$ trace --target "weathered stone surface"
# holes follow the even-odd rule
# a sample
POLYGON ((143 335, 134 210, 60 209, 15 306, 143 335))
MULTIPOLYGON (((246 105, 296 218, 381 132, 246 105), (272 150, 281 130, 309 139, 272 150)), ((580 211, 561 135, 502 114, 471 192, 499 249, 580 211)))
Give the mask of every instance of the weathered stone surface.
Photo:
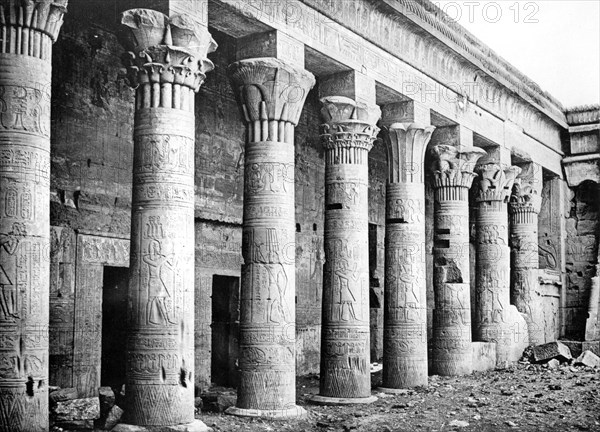
POLYGON ((194 420, 192 423, 173 426, 148 426, 148 427, 125 424, 118 424, 114 429, 113 427, 112 432, 213 432, 212 428, 207 427, 204 423, 199 420, 194 420))
POLYGON ((0 201, 0 342, 0 430, 15 432, 35 432, 48 430, 49 285, 50 249, 50 227, 49 214, 50 192, 50 121, 52 46, 59 34, 68 0, 33 0, 25 2, 2 2, 0 28, 3 35, 0 54, 0 189, 2 197, 0 201))
POLYGON ((426 268, 424 259, 425 231, 424 156, 434 128, 413 123, 398 123, 401 119, 399 113, 405 112, 400 108, 384 107, 382 121, 388 156, 388 173, 386 213, 385 248, 384 350, 382 391, 418 386, 427 384, 427 335, 426 268))
POLYGON ((128 312, 130 319, 127 361, 125 421, 135 425, 166 426, 191 423, 194 419, 194 198, 195 94, 213 65, 205 56, 217 48, 206 28, 201 28, 184 16, 166 17, 154 11, 136 9, 124 12, 122 22, 128 29, 125 38, 126 48, 131 50, 127 62, 130 84, 136 88, 136 111, 134 127, 134 148, 130 278, 128 312))
POLYGON ((560 362, 559 360, 554 358, 549 361, 548 360, 547 367, 550 369, 555 369, 559 367, 560 366, 560 362))
POLYGON ((79 420, 92 420, 100 417, 100 405, 98 397, 90 398, 77 399, 59 402, 51 408, 51 415, 54 421, 57 422, 79 420))
POLYGON ((577 365, 583 365, 589 367, 596 367, 600 366, 600 357, 592 352, 587 350, 580 355, 580 356, 575 359, 574 364, 577 365))
POLYGON ((573 358, 576 358, 580 356, 585 349, 583 349, 583 346, 584 342, 578 341, 571 341, 561 340, 560 342, 567 346, 568 347, 573 358))
POLYGON ((582 342, 581 347, 582 352, 588 350, 599 356, 600 356, 600 341, 586 341, 582 342))
POLYGON ((100 387, 98 391, 99 391, 99 396, 101 416, 104 417, 106 416, 115 404, 115 399, 116 401, 115 395, 111 387, 100 387))
POLYGON ((549 360, 555 358, 562 360, 570 360, 572 357, 570 350, 567 346, 560 342, 556 341, 533 347, 533 357, 535 362, 541 362, 549 360))
POLYGON ((107 415, 104 424, 104 429, 111 430, 118 424, 121 419, 124 412, 119 406, 115 405, 110 409, 107 415))
POLYGON ((496 350, 496 342, 472 342, 472 353, 473 371, 481 371, 479 372, 494 370, 496 366, 497 353, 496 350))
POLYGON ((476 174, 472 173, 477 160, 485 155, 485 151, 475 147, 459 149, 448 145, 438 145, 432 148, 433 162, 433 183, 435 199, 434 232, 434 276, 435 308, 433 318, 432 353, 432 373, 442 375, 463 375, 472 373, 471 317, 470 296, 470 268, 468 242, 469 236, 469 214, 468 197, 469 189, 476 174))
POLYGON ((497 365, 502 365, 507 361, 516 361, 521 356, 522 349, 515 358, 511 355, 514 339, 510 329, 515 323, 509 319, 510 295, 510 248, 508 244, 508 213, 507 204, 516 176, 521 172, 520 168, 513 166, 505 168, 498 163, 487 163, 477 167, 476 171, 480 176, 477 182, 476 197, 477 206, 476 215, 477 243, 475 301, 474 308, 473 336, 477 341, 497 342, 497 365))
POLYGON ((539 285, 538 276, 539 261, 538 254, 539 247, 538 240, 538 215, 540 211, 542 200, 541 196, 542 178, 541 168, 537 165, 529 164, 524 168, 515 181, 508 206, 510 226, 511 270, 511 283, 510 300, 525 317, 527 324, 527 331, 530 344, 535 345, 545 342, 541 327, 540 301, 536 302, 539 285))
POLYGON ((312 402, 336 404, 372 402, 369 352, 370 344, 369 311, 368 214, 368 154, 379 130, 375 125, 380 115, 379 107, 357 102, 346 97, 332 96, 322 98, 324 121, 322 139, 325 149, 325 235, 324 239, 325 257, 323 284, 323 300, 321 354, 320 393, 312 402))
POLYGON ((237 397, 235 392, 229 391, 216 391, 202 394, 201 399, 201 406, 202 410, 221 413, 226 411, 228 408, 236 405, 237 397))
POLYGON ((243 264, 240 296, 239 377, 237 404, 226 412, 236 415, 285 418, 305 411, 295 406, 295 301, 296 297, 295 278, 295 188, 294 131, 308 93, 315 83, 314 77, 308 72, 291 66, 273 57, 238 61, 229 67, 233 88, 239 93, 248 129, 248 140, 245 151, 244 210, 242 244, 243 264))
POLYGON ((70 431, 74 430, 79 432, 82 431, 89 431, 94 430, 95 426, 95 420, 73 420, 71 421, 67 421, 59 422, 55 423, 55 427, 60 428, 63 430, 70 431))
POLYGON ((50 393, 49 395, 49 399, 51 403, 61 402, 64 401, 76 399, 78 398, 78 394, 76 388, 67 388, 63 389, 59 389, 50 393))

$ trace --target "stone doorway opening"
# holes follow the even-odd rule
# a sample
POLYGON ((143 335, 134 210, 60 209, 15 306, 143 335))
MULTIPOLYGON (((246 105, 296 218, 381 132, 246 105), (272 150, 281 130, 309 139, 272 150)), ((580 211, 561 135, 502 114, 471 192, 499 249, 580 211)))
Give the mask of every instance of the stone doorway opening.
POLYGON ((101 364, 101 385, 111 387, 116 391, 120 390, 125 381, 126 361, 126 330, 127 296, 129 273, 129 268, 104 266, 102 301, 102 341, 101 364))
POLYGON ((237 348, 237 341, 235 335, 235 321, 238 307, 237 302, 239 287, 239 277, 215 275, 214 274, 212 288, 211 363, 211 382, 217 386, 234 386, 236 382, 235 371, 235 364, 237 348))

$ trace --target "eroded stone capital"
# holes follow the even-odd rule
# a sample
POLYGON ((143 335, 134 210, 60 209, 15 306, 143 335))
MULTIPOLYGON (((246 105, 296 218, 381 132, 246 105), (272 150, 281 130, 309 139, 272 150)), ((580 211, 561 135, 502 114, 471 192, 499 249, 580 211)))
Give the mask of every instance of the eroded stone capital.
POLYGON ((477 161, 487 153, 483 149, 476 147, 465 147, 461 149, 453 146, 445 145, 438 145, 432 148, 433 163, 432 167, 433 177, 433 188, 440 188, 454 187, 469 189, 476 175, 474 171, 477 161))
POLYGON ((297 125, 308 93, 315 86, 315 78, 311 73, 303 69, 298 68, 278 59, 270 57, 265 57, 238 61, 229 66, 228 71, 234 90, 238 92, 244 113, 246 122, 265 121, 275 121, 288 122, 297 125))
POLYGON ((376 124, 380 117, 381 113, 379 106, 357 102, 349 98, 341 96, 329 96, 321 99, 322 106, 321 113, 325 122, 322 126, 322 136, 326 149, 341 148, 361 148, 370 151, 377 136, 379 129, 376 124))
POLYGON ((55 42, 63 23, 63 17, 67 10, 68 0, 18 0, 14 1, 2 0, 0 3, 0 27, 11 26, 16 26, 33 29, 46 34, 55 42))
POLYGON ((478 166, 475 171, 481 176, 477 184, 476 202, 489 202, 494 201, 507 202, 510 196, 513 185, 517 175, 521 172, 521 168, 515 166, 511 166, 506 168, 497 163, 488 163, 478 166))
POLYGON ((512 190, 512 195, 510 196, 509 211, 511 214, 524 213, 532 213, 539 214, 542 203, 542 198, 539 190, 535 185, 535 181, 532 179, 518 177, 515 181, 512 190))
POLYGON ((383 126, 388 158, 389 183, 424 183, 424 161, 426 149, 435 127, 420 125, 416 123, 392 123, 387 126, 383 126))
POLYGON ((131 9, 123 13, 121 22, 127 29, 123 38, 123 45, 129 51, 124 61, 128 69, 130 82, 133 87, 145 84, 162 84, 166 83, 186 86, 197 92, 206 77, 205 74, 214 68, 213 63, 207 59, 207 54, 216 50, 217 45, 208 30, 186 15, 177 15, 171 18, 157 11, 146 9, 131 9))

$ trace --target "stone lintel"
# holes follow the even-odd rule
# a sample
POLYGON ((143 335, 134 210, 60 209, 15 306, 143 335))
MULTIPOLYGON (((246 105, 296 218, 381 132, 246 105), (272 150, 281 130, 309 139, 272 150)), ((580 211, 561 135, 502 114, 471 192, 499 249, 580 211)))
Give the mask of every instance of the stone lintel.
POLYGON ((431 123, 431 116, 429 108, 415 101, 404 101, 402 102, 389 103, 382 106, 382 117, 379 123, 383 126, 389 126, 395 123, 414 123, 423 126, 429 126, 431 123))
POLYGON ((372 106, 376 104, 376 91, 375 80, 357 71, 349 71, 347 72, 342 72, 320 78, 319 83, 319 97, 322 98, 333 96, 342 96, 353 100, 357 102, 372 106))
POLYGON ((511 153, 509 148, 497 145, 492 146, 479 146, 484 148, 487 153, 487 155, 481 158, 478 162, 479 165, 482 165, 490 163, 494 163, 499 164, 503 167, 507 167, 511 166, 511 153))
POLYGON ((236 41, 236 60, 242 60, 256 58, 271 57, 276 58, 296 67, 305 68, 305 59, 304 44, 297 40, 280 31, 274 30, 267 32, 254 34, 241 38, 236 41))

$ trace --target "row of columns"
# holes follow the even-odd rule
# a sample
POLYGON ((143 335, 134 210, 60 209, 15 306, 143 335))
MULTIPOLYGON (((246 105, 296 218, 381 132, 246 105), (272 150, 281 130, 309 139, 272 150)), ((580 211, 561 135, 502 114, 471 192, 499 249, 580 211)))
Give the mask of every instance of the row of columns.
MULTIPOLYGON (((185 424, 188 430, 203 430, 204 424, 194 420, 194 286, 194 183, 195 95, 213 65, 206 56, 217 48, 207 29, 185 15, 166 16, 153 10, 135 9, 123 13, 129 79, 136 91, 126 390, 126 423, 149 428, 185 424)), ((427 384, 426 276, 425 259, 425 153, 434 128, 422 121, 410 103, 386 104, 383 114, 375 103, 375 82, 356 72, 345 72, 320 81, 325 155, 325 262, 323 288, 320 392, 312 399, 319 404, 371 403, 368 252, 368 154, 377 136, 380 116, 387 147, 389 168, 386 207, 385 319, 383 389, 387 391, 427 384)), ((0 431, 47 431, 48 305, 49 168, 49 96, 51 43, 56 39, 67 0, 50 2, 41 0, 3 7, 3 43, 0 58, 0 86, 5 107, 0 132, 1 237, 0 384, 0 431)), ((303 416, 306 412, 295 404, 295 252, 294 135, 307 94, 315 84, 314 77, 286 55, 284 36, 274 33, 271 57, 241 59, 228 69, 246 121, 242 277, 240 312, 240 380, 237 404, 229 414, 279 418, 303 416)), ((435 195, 433 358, 434 374, 465 375, 472 371, 469 255, 464 245, 469 237, 469 195, 477 160, 486 153, 480 149, 437 145, 431 150, 433 187, 435 195)), ((499 360, 508 358, 502 346, 510 343, 504 306, 509 304, 508 208, 511 216, 511 244, 528 244, 528 248, 513 248, 513 300, 520 312, 527 313, 535 266, 528 253, 535 241, 537 198, 528 186, 519 183, 509 203, 510 192, 519 168, 488 164, 479 168, 477 293, 475 338, 499 342, 499 360)))

